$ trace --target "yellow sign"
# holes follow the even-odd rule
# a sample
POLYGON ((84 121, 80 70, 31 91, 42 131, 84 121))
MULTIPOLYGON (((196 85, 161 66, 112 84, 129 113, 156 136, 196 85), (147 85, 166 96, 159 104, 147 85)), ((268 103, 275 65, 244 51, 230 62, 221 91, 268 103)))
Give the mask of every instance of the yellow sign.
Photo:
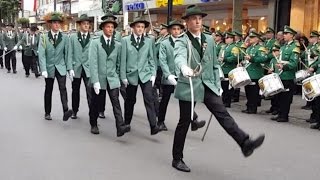
MULTIPOLYGON (((168 3, 168 0, 156 0, 156 7, 166 7, 168 3)), ((173 5, 183 5, 184 1, 185 0, 173 0, 173 5)))

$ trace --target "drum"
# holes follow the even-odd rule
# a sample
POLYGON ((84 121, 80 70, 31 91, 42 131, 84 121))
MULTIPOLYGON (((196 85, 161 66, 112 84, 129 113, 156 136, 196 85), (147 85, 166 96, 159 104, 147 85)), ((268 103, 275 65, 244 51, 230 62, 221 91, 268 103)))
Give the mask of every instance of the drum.
POLYGON ((315 98, 319 96, 320 96, 320 74, 317 74, 302 81, 302 88, 304 95, 308 101, 312 101, 315 98))
POLYGON ((263 96, 268 97, 272 96, 284 91, 284 87, 280 78, 278 74, 274 73, 267 75, 259 79, 258 83, 261 90, 263 96))
POLYGON ((251 82, 251 81, 250 77, 248 73, 244 67, 237 67, 229 72, 228 75, 229 80, 230 84, 233 88, 239 88, 250 84, 251 82))
POLYGON ((305 70, 300 70, 296 72, 295 75, 295 81, 298 83, 302 82, 304 80, 309 77, 310 77, 310 74, 305 70))

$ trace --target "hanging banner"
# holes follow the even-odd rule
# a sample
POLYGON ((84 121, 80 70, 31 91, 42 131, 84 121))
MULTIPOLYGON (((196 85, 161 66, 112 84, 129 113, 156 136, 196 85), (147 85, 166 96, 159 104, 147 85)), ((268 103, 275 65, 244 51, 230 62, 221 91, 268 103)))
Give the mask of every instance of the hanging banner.
MULTIPOLYGON (((156 0, 156 7, 167 7, 168 1, 169 0, 156 0)), ((177 5, 183 5, 184 4, 184 0, 173 0, 173 4, 174 6, 177 5)))
POLYGON ((122 0, 102 0, 102 8, 104 13, 108 13, 107 12, 111 13, 115 15, 121 15, 123 14, 123 10, 122 8, 123 4, 122 0))

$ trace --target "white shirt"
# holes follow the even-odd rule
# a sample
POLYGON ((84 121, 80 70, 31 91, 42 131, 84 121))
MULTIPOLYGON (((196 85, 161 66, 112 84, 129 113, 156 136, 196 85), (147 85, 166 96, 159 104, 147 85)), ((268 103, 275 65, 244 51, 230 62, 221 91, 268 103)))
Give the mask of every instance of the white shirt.
POLYGON ((8 33, 8 36, 12 37, 11 36, 13 35, 12 31, 8 31, 7 35, 8 33))
POLYGON ((171 37, 173 41, 174 42, 175 42, 177 38, 174 38, 171 34, 171 37))
POLYGON ((35 34, 29 36, 31 36, 31 44, 34 45, 35 38, 35 34))
POLYGON ((81 34, 82 39, 84 34, 84 39, 86 39, 88 34, 88 33, 89 32, 85 33, 80 32, 81 34))
POLYGON ((141 42, 142 35, 139 36, 134 33, 133 34, 136 42, 139 43, 141 42), (139 37, 139 39, 140 37, 139 42, 137 38, 139 37))
POLYGON ((198 34, 200 35, 196 35, 192 33, 189 31, 195 39, 198 38, 199 43, 201 46, 201 33, 198 34))
POLYGON ((57 39, 58 37, 59 32, 55 33, 51 30, 52 37, 55 38, 55 34, 57 39))
POLYGON ((103 34, 104 39, 107 45, 110 46, 112 38, 113 37, 108 37, 103 34), (110 44, 108 44, 108 39, 109 41, 110 44))

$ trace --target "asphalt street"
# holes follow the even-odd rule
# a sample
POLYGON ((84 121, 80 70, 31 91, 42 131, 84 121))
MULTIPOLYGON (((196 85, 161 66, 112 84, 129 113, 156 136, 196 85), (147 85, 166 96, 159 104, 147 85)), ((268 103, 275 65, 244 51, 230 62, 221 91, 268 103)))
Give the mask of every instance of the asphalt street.
MULTIPOLYGON (((18 53, 18 74, 7 74, 5 69, 0 70, 0 180, 145 180, 303 180, 318 180, 320 176, 320 130, 310 130, 308 125, 304 120, 310 116, 310 111, 301 110, 300 106, 304 104, 300 96, 296 96, 292 107, 291 122, 282 124, 269 120, 270 116, 261 112, 267 109, 271 101, 264 101, 258 115, 249 115, 241 113, 245 103, 244 100, 232 105, 230 112, 241 127, 254 137, 262 133, 266 134, 265 143, 250 158, 244 158, 239 147, 224 131, 214 117, 204 143, 201 139, 204 129, 193 132, 189 132, 185 148, 185 161, 191 169, 191 173, 185 173, 177 171, 171 167, 171 153, 174 130, 178 120, 179 109, 177 100, 173 98, 169 104, 166 124, 170 130, 151 137, 141 93, 139 89, 133 118, 131 132, 120 138, 116 137, 115 123, 111 105, 108 96, 106 106, 106 119, 99 119, 100 135, 91 135, 84 85, 81 89, 81 105, 77 120, 62 121, 62 106, 56 81, 53 95, 52 121, 44 121, 44 81, 42 77, 37 79, 32 75, 26 79, 24 75, 20 55, 18 53)), ((196 110, 201 119, 208 120, 210 114, 203 104, 197 104, 196 110)), ((69 107, 71 107, 71 83, 68 79, 67 86, 69 97, 69 107)))

